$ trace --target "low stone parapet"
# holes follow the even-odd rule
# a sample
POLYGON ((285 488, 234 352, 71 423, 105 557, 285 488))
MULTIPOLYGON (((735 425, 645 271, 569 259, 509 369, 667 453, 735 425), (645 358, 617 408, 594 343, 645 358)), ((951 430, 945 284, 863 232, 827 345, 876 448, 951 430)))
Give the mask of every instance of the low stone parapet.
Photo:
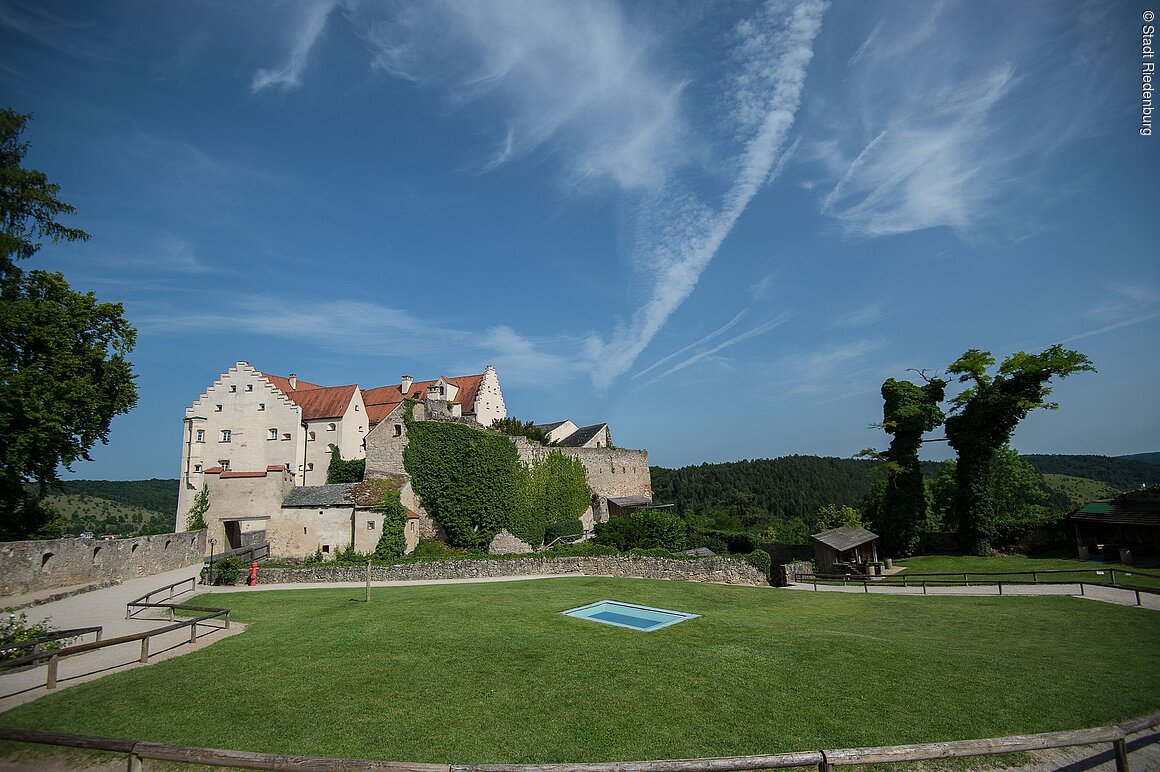
MULTIPOLYGON (((461 579, 577 574, 584 575, 708 582, 757 586, 768 586, 768 581, 762 572, 741 558, 725 557, 685 560, 626 555, 622 556, 539 557, 505 560, 460 560, 421 562, 371 567, 371 581, 399 581, 461 579)), ((336 582, 361 582, 366 580, 366 567, 316 565, 290 568, 259 568, 258 579, 259 584, 336 582)))

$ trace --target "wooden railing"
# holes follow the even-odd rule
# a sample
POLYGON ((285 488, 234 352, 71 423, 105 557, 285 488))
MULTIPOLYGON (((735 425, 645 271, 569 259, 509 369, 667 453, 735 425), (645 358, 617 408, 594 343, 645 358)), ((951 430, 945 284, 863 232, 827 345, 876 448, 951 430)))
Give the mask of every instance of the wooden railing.
MULTIPOLYGON (((1115 578, 1116 569, 1047 569, 1035 571, 1013 572, 946 572, 911 574, 903 573, 872 578, 861 575, 804 573, 795 575, 792 579, 793 583, 813 584, 815 591, 819 584, 825 585, 860 586, 869 594, 870 587, 888 587, 921 588, 925 595, 929 587, 976 586, 995 586, 998 594, 1003 595, 1003 586, 1052 585, 1069 585, 1078 586, 1080 596, 1086 595, 1086 587, 1118 589, 1134 593, 1137 606, 1143 606, 1141 593, 1160 595, 1160 586, 1155 587, 1116 583, 1115 578), (1078 574, 1099 573, 1109 571, 1109 581, 1091 581, 1080 578, 1062 579, 1060 574, 1078 574), (1031 576, 1030 580, 1003 578, 1002 577, 1031 576)), ((1122 575, 1140 576, 1160 580, 1160 574, 1134 571, 1130 572, 1118 569, 1122 575)))
POLYGON ((204 561, 204 567, 209 568, 218 561, 231 557, 241 557, 245 563, 263 561, 269 559, 271 554, 269 541, 264 543, 236 548, 212 555, 204 561))
POLYGON ((167 593, 166 597, 169 601, 174 597, 196 589, 197 577, 190 577, 154 590, 126 603, 126 619, 132 618, 146 608, 155 607, 151 600, 155 596, 167 593), (175 589, 188 584, 188 588, 175 592, 175 589))
MULTIPOLYGON (((31 654, 36 654, 40 652, 40 648, 43 644, 55 641, 77 638, 86 634, 95 633, 96 642, 101 640, 103 629, 102 625, 90 627, 62 630, 46 635, 6 645, 0 647, 0 653, 23 649, 31 649, 31 654)), ((0 661, 0 668, 14 667, 26 664, 23 657, 0 661)))
POLYGON ((145 760, 153 760, 261 770, 294 770, 298 772, 333 772, 339 770, 377 770, 385 772, 730 772, 737 770, 778 769, 817 767, 820 772, 828 772, 838 766, 960 758, 1102 744, 1111 744, 1118 772, 1131 772, 1126 736, 1160 726, 1160 712, 1117 724, 1096 728, 972 740, 733 757, 627 762, 541 764, 435 764, 310 757, 203 748, 111 738, 56 733, 0 726, 0 739, 127 754, 129 770, 143 770, 145 760))

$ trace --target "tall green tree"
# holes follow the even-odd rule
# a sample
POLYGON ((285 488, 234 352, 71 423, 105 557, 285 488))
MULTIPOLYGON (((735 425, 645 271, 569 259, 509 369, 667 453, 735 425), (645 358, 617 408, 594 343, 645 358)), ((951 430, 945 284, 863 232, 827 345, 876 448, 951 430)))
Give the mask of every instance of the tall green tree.
POLYGON ((902 556, 913 555, 918 546, 920 534, 927 521, 929 504, 918 454, 925 434, 943 423, 945 416, 939 405, 945 395, 946 381, 936 378, 929 379, 921 387, 908 381, 891 378, 885 381, 881 390, 884 402, 882 428, 892 436, 890 447, 881 455, 886 464, 885 498, 874 524, 883 540, 883 548, 887 553, 902 556))
POLYGON ((1059 405, 1046 401, 1052 379, 1096 369, 1085 355, 1056 345, 1039 354, 1015 353, 1003 360, 994 376, 987 372, 996 361, 989 352, 971 349, 949 367, 948 372, 959 376, 958 381, 970 385, 952 400, 953 414, 945 420, 948 443, 958 454, 954 508, 954 515, 969 550, 975 554, 989 554, 996 531, 998 513, 993 481, 996 454, 1009 440, 1018 423, 1031 411, 1038 408, 1055 409, 1059 405))
POLYGON ((50 535, 51 515, 40 501, 49 486, 58 481, 58 468, 89 457, 89 450, 97 441, 107 442, 112 417, 129 411, 138 400, 131 365, 125 358, 135 345, 136 330, 124 319, 121 304, 99 302, 93 294, 73 291, 61 274, 36 270, 25 273, 16 263, 37 253, 43 238, 55 242, 85 241, 90 237, 83 231, 60 224, 55 218, 74 212, 74 208, 58 199, 59 188, 43 172, 22 167, 28 144, 20 140, 29 116, 0 109, 0 539, 50 535), (29 496, 25 485, 36 482, 40 496, 29 496))

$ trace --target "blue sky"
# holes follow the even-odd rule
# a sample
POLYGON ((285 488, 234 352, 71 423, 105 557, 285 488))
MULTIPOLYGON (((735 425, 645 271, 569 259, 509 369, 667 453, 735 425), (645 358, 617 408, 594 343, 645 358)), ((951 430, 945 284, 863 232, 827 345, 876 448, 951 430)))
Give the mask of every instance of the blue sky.
POLYGON ((1101 2, 743 2, 718 4, 552 0, 83 3, 0 2, 2 103, 33 114, 27 163, 57 181, 91 243, 46 246, 32 262, 124 306, 138 330, 139 404, 70 476, 115 479, 177 476, 183 408, 235 360, 325 384, 381 384, 497 368, 510 412, 524 420, 609 421, 618 445, 648 449, 653 463, 669 466, 800 453, 847 456, 888 439, 868 426, 881 417, 880 383, 916 367, 938 372, 972 346, 1004 355, 1062 342, 1091 356, 1100 373, 1076 375, 1055 388, 1062 409, 1028 417, 1012 443, 1022 452, 1122 454, 1158 450, 1160 271, 1155 240, 1157 144, 1140 133, 1140 4, 1101 2))

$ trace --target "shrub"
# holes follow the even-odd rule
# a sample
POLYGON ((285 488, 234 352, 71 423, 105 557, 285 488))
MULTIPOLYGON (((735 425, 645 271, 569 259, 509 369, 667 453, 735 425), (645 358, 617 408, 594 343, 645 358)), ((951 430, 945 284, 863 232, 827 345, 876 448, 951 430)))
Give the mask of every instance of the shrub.
POLYGON ((417 547, 411 554, 411 558, 422 559, 438 560, 465 554, 466 551, 454 548, 440 541, 434 539, 420 538, 417 547))
POLYGON ((628 555, 664 558, 669 558, 673 557, 672 552, 660 547, 655 547, 651 548, 634 548, 628 551, 628 555))
POLYGON ((660 547, 670 552, 676 552, 685 549, 685 537, 686 527, 684 521, 668 510, 654 509, 642 509, 628 518, 611 518, 607 523, 597 524, 595 530, 597 543, 614 547, 623 552, 637 548, 648 549, 660 547))
POLYGON ((318 547, 314 553, 306 558, 305 563, 307 565, 311 565, 322 564, 324 561, 324 557, 320 547, 318 547))
POLYGON ((763 572, 766 578, 769 579, 772 571, 772 559, 768 552, 761 549, 757 549, 744 556, 745 560, 763 572))
POLYGON ((406 543, 405 530, 408 518, 408 513, 405 507, 401 504, 399 490, 391 490, 386 493, 382 506, 378 508, 383 514, 382 531, 374 552, 374 558, 381 560, 388 560, 403 556, 406 551, 406 543))
POLYGON ((748 554, 759 548, 761 542, 759 538, 749 533, 707 529, 697 529, 691 539, 691 543, 702 541, 714 542, 724 547, 724 550, 719 550, 705 543, 718 554, 748 554))
MULTIPOLYGON (((0 623, 0 646, 6 646, 36 639, 58 631, 47 619, 33 624, 28 623, 26 613, 21 611, 19 614, 11 614, 0 623)), ((0 652, 0 661, 14 659, 31 653, 31 644, 28 648, 11 649, 0 652)), ((38 647, 40 651, 54 651, 70 644, 73 639, 67 638, 42 643, 38 647)))
POLYGON ((208 486, 203 486, 196 495, 191 504, 187 517, 187 530, 192 531, 206 529, 207 525, 204 517, 209 508, 209 500, 210 494, 208 486))
POLYGON ((585 541, 575 544, 559 543, 551 548, 538 554, 545 557, 579 557, 616 555, 620 553, 616 548, 595 543, 594 541, 585 541))
POLYGON ((362 481, 365 468, 365 459, 356 459, 346 460, 342 459, 338 447, 333 447, 331 451, 331 457, 327 472, 326 484, 351 483, 357 483, 362 481))
POLYGON ((549 544, 558 539, 561 542, 573 541, 583 535, 583 523, 577 518, 561 520, 548 524, 545 529, 544 541, 549 544))
POLYGON ((240 557, 236 556, 230 556, 217 561, 212 564, 212 569, 214 576, 215 584, 224 585, 231 585, 235 583, 241 571, 242 565, 242 561, 240 557))

